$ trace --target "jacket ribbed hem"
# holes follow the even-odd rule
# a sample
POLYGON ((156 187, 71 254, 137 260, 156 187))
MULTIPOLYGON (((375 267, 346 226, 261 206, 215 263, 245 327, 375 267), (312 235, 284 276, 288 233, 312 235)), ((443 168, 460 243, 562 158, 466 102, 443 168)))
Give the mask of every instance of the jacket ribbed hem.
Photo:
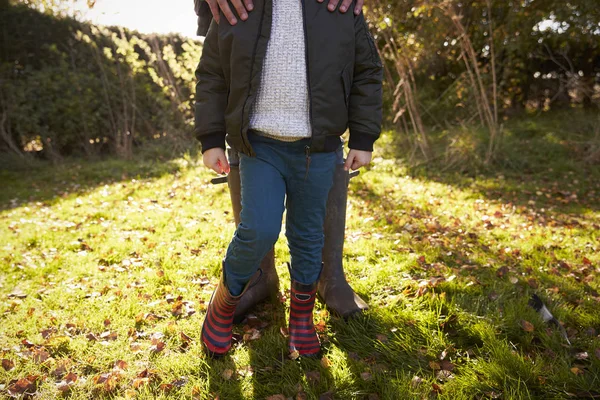
POLYGON ((207 135, 197 136, 197 138, 201 143, 202 153, 210 149, 219 147, 226 150, 225 138, 225 134, 218 132, 207 135))
POLYGON ((351 149, 366 151, 372 152, 374 143, 377 139, 379 135, 374 135, 362 132, 352 131, 351 130, 348 147, 351 149))

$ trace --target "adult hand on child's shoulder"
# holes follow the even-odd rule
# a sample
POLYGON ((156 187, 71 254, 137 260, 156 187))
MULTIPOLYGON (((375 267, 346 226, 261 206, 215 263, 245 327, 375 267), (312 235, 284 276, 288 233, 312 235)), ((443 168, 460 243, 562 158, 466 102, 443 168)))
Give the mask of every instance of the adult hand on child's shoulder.
MULTIPOLYGON (((343 0, 341 5, 338 10, 342 13, 346 12, 350 6, 353 0, 343 0)), ((365 0, 356 0, 356 4, 354 10, 354 15, 358 15, 362 12, 362 8, 365 0)), ((329 0, 328 5, 328 11, 334 11, 339 3, 339 0, 329 0)), ((321 4, 324 0, 318 0, 321 4)))
POLYGON ((225 152, 222 148, 218 147, 206 150, 203 154, 203 162, 205 166, 213 170, 219 174, 225 174, 230 172, 230 166, 226 157, 225 152))
MULTIPOLYGON (((220 15, 219 10, 221 10, 227 20, 231 25, 235 25, 237 23, 237 19, 230 7, 227 0, 205 0, 209 5, 211 12, 216 23, 220 23, 220 15)), ((253 10, 254 6, 252 0, 230 0, 239 17, 244 22, 248 17, 248 12, 253 10)))
MULTIPOLYGON (((219 10, 221 10, 227 20, 231 25, 235 25, 238 21, 227 0, 205 0, 209 6, 215 22, 220 23, 220 14, 219 10)), ((252 0, 231 0, 232 5, 240 19, 244 22, 248 17, 248 13, 254 9, 254 5, 252 0)), ((342 0, 339 10, 341 13, 345 13, 349 8, 353 0, 342 0)), ((354 10, 354 15, 359 15, 362 11, 364 0, 356 0, 356 4, 354 10)), ((341 0, 329 0, 327 8, 328 7, 329 11, 334 11, 337 7, 340 1, 341 0)), ((316 0, 321 3, 326 0, 316 0)))
POLYGON ((371 163, 372 156, 372 152, 362 150, 350 149, 345 163, 344 168, 347 171, 351 169, 356 170, 371 163))

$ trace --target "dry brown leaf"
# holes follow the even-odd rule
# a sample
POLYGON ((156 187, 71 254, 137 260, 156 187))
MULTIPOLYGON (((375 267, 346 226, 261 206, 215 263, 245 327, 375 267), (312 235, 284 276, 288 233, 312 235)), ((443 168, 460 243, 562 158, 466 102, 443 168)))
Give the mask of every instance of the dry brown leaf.
POLYGON ((330 367, 332 363, 331 362, 325 355, 321 360, 321 364, 323 368, 328 368, 330 367))
POLYGON ((372 379, 372 374, 368 372, 362 372, 360 375, 361 379, 365 381, 368 381, 372 379))
POLYGON ((306 372, 305 376, 309 384, 314 385, 318 385, 320 381, 321 377, 319 372, 317 371, 308 371, 310 372, 306 372))
POLYGON ((574 367, 570 369, 573 374, 578 375, 583 375, 584 373, 585 372, 581 369, 577 367, 574 367))
POLYGON ((410 384, 412 388, 415 388, 421 385, 423 381, 424 380, 420 377, 415 375, 412 379, 410 384))
POLYGON ((430 368, 435 371, 436 370, 440 370, 441 368, 440 364, 438 362, 434 361, 430 361, 429 364, 430 368))
POLYGON ((158 353, 163 351, 165 349, 166 345, 166 343, 158 339, 152 339, 152 346, 150 347, 150 351, 154 353, 158 353))
POLYGON ((114 369, 123 371, 127 370, 128 365, 125 361, 121 360, 117 360, 114 364, 114 369))
POLYGON ((7 390, 10 396, 15 397, 26 394, 32 395, 36 392, 37 388, 37 382, 40 377, 31 375, 30 376, 20 379, 15 382, 10 384, 7 390))
POLYGON ((132 384, 133 388, 137 389, 146 385, 150 382, 149 378, 139 378, 139 377, 134 379, 132 384))
POLYGON ((451 371, 453 371, 455 366, 453 366, 455 365, 447 360, 443 360, 440 362, 440 366, 442 370, 451 371))
POLYGON ((221 375, 223 379, 227 381, 230 380, 233 374, 233 371, 230 369, 225 369, 221 375))
POLYGON ((387 343, 388 341, 388 336, 386 335, 381 334, 377 334, 376 336, 377 340, 383 343, 387 343))
POLYGON ((266 398, 266 400, 286 400, 287 398, 282 394, 275 394, 277 395, 273 395, 266 398))
POLYGON ((44 348, 40 348, 33 351, 32 357, 34 362, 39 363, 43 363, 47 361, 50 357, 50 355, 44 348))
POLYGON ((7 371, 9 371, 13 369, 15 365, 13 361, 8 359, 2 359, 2 367, 7 371))
POLYGON ((261 335, 260 331, 254 328, 251 328, 248 332, 243 335, 243 341, 246 342, 252 341, 260 339, 261 335))
POLYGON ((437 394, 441 394, 442 393, 442 389, 441 386, 436 383, 432 383, 432 388, 433 392, 437 394))
POLYGON ((529 332, 533 332, 534 330, 535 329, 533 324, 528 321, 524 320, 521 320, 521 326, 524 331, 529 332))

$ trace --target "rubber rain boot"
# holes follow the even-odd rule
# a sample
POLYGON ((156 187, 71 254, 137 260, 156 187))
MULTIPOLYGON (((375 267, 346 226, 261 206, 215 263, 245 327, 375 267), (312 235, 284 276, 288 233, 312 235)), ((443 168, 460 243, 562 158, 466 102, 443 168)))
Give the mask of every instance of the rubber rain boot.
POLYGON ((346 213, 349 179, 349 172, 344 170, 344 165, 337 165, 335 173, 333 186, 329 194, 324 229, 325 241, 322 256, 324 266, 318 284, 318 294, 328 308, 341 317, 346 318, 368 309, 367 303, 360 298, 349 285, 346 279, 343 268, 343 252, 346 218, 346 213))

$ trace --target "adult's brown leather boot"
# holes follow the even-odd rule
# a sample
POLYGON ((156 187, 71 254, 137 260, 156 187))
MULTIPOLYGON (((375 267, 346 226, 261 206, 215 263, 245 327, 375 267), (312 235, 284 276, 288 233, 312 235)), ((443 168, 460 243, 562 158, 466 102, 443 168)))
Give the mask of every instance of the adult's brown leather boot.
POLYGON ((368 309, 368 305, 355 293, 346 280, 343 267, 343 250, 345 230, 348 187, 350 177, 343 165, 337 165, 335 173, 333 186, 329 194, 324 229, 325 242, 322 254, 323 268, 318 284, 318 294, 328 308, 340 316, 347 318, 368 309))
MULTIPOLYGON (((275 268, 274 257, 274 252, 272 248, 263 259, 259 267, 262 271, 262 276, 260 280, 257 284, 249 288, 240 299, 235 310, 234 320, 235 324, 241 322, 252 307, 270 297, 275 297, 279 291, 279 279, 275 268)), ((228 183, 236 227, 240 224, 241 201, 241 190, 239 168, 239 159, 237 155, 234 151, 229 151, 230 172, 228 176, 228 183)))

